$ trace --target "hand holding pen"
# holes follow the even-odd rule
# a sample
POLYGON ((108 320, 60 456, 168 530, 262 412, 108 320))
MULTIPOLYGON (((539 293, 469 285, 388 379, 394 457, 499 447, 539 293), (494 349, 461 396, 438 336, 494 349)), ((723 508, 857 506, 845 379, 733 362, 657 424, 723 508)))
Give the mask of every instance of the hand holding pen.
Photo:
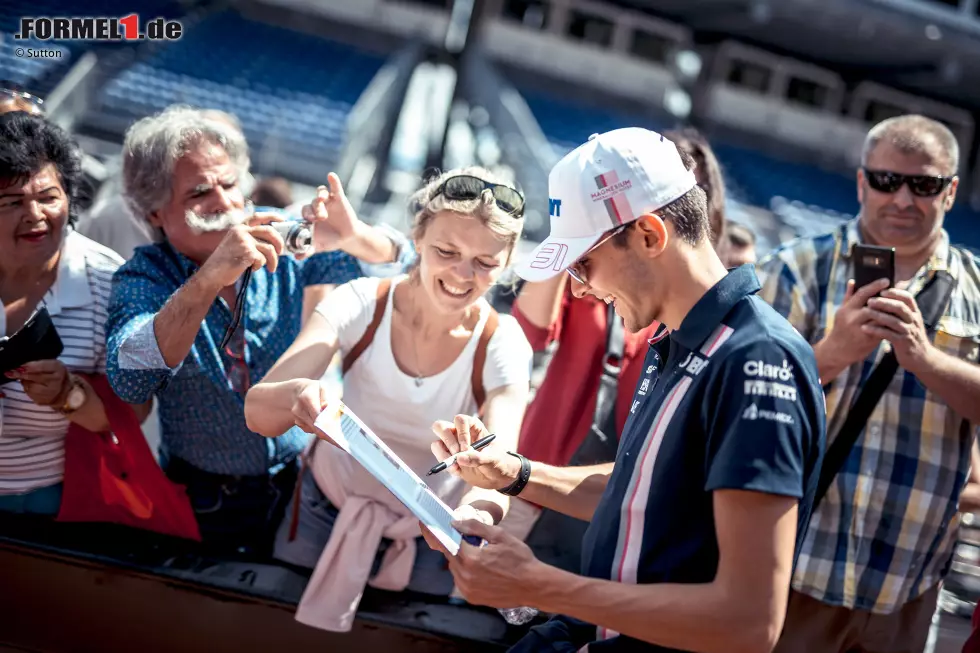
POLYGON ((520 460, 507 451, 516 445, 510 441, 511 434, 498 434, 500 438, 476 451, 470 443, 479 442, 491 433, 477 416, 458 414, 452 422, 441 420, 434 422, 432 429, 438 439, 431 444, 431 451, 437 461, 445 461, 451 458, 452 454, 459 452, 454 465, 448 466, 449 473, 460 478, 470 486, 491 490, 506 488, 518 478, 522 467, 520 460))
POLYGON ((456 459, 460 454, 470 450, 480 450, 492 443, 496 436, 492 433, 474 442, 471 446, 471 449, 460 451, 441 462, 431 468, 427 474, 429 476, 443 471, 447 469, 456 462, 456 459))

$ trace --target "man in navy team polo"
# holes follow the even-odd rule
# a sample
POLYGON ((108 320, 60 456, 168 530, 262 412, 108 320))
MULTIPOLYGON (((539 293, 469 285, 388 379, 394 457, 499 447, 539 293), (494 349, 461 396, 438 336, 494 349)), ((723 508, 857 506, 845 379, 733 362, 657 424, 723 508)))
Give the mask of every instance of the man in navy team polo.
MULTIPOLYGON (((528 606, 559 615, 533 630, 511 649, 520 652, 691 651, 729 653, 769 651, 776 644, 784 619, 792 569, 811 511, 825 440, 825 408, 812 349, 782 317, 755 295, 760 287, 751 265, 727 271, 710 245, 705 194, 695 183, 692 160, 659 134, 631 128, 594 136, 558 163, 550 175, 551 234, 518 273, 536 282, 567 270, 577 297, 589 294, 613 303, 631 332, 658 321, 665 325, 648 352, 614 464, 562 469, 532 462, 494 446, 463 454, 450 470, 471 484, 503 492, 591 522, 584 541, 581 577, 543 564, 526 545, 500 528, 469 521, 458 524, 461 531, 487 540, 481 549, 464 543, 458 556, 447 556, 459 589, 469 602, 502 608, 528 606)), ((433 450, 441 460, 486 433, 477 419, 458 415, 454 423, 438 422, 433 450)))

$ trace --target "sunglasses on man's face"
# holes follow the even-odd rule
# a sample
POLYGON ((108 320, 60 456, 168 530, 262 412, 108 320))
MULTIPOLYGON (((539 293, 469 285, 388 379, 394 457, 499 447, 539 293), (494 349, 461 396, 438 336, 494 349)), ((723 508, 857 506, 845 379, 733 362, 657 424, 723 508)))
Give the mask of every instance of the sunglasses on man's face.
POLYGON ((874 191, 891 194, 898 192, 903 185, 907 185, 912 194, 919 197, 934 197, 948 187, 952 180, 953 176, 906 175, 888 171, 872 170, 862 168, 869 185, 874 191))
POLYGON ((588 285, 588 278, 582 262, 588 255, 596 250, 602 245, 617 235, 623 232, 629 227, 629 223, 620 225, 609 231, 603 236, 591 247, 571 265, 565 270, 574 280, 583 285, 588 285))
POLYGON ((441 195, 450 200, 474 200, 479 198, 485 190, 490 190, 497 206, 502 210, 518 218, 523 217, 525 200, 522 194, 515 189, 503 185, 491 183, 477 177, 468 175, 459 175, 447 179, 442 183, 433 196, 441 195))

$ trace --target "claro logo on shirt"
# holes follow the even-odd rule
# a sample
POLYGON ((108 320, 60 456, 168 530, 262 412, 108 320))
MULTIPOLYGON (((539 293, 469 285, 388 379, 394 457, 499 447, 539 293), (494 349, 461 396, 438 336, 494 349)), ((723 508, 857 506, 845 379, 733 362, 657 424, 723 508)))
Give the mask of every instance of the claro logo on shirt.
POLYGON ((743 372, 750 377, 761 377, 783 381, 787 381, 792 379, 792 375, 793 367, 784 359, 781 366, 771 365, 760 360, 754 361, 747 361, 743 367, 743 372))
POLYGON ((747 378, 744 381, 744 395, 777 398, 795 402, 798 396, 793 377, 793 367, 784 359, 781 365, 770 364, 760 360, 754 360, 746 361, 743 366, 743 372, 747 378))

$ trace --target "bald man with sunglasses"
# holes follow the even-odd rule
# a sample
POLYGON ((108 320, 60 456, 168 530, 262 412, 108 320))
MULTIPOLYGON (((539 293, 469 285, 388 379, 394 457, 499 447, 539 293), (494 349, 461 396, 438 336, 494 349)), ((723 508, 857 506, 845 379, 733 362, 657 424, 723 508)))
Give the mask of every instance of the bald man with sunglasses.
POLYGON ((956 197, 959 150, 955 137, 944 125, 922 116, 904 115, 881 122, 868 133, 857 178, 860 214, 831 234, 790 242, 758 264, 763 296, 812 343, 826 394, 828 451, 824 463, 825 473, 839 459, 838 472, 827 474, 823 499, 819 495, 796 569, 784 631, 776 650, 781 653, 834 653, 839 651, 922 652, 941 585, 947 573, 956 539, 957 503, 971 467, 971 451, 980 417, 980 369, 977 364, 980 335, 980 267, 970 252, 952 246, 942 224, 956 197), (884 279, 855 290, 855 244, 895 248, 894 288, 884 279))

